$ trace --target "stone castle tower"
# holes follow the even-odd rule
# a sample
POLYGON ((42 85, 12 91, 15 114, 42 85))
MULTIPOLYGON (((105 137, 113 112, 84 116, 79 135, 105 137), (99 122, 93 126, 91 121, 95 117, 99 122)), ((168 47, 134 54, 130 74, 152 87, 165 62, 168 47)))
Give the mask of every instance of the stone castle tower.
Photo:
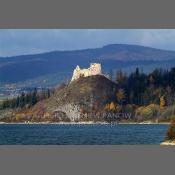
POLYGON ((81 68, 77 65, 78 66, 74 69, 73 74, 71 81, 73 81, 81 77, 81 76, 85 77, 95 75, 102 75, 101 64, 97 63, 91 63, 89 68, 87 69, 79 69, 81 68))

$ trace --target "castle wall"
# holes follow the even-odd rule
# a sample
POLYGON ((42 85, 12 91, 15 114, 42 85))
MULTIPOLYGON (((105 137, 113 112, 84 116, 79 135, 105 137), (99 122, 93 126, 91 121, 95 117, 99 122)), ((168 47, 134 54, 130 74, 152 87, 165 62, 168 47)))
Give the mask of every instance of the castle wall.
POLYGON ((102 73, 101 68, 101 64, 97 63, 92 63, 88 69, 80 69, 80 67, 78 66, 74 69, 73 74, 71 81, 73 81, 81 77, 81 76, 85 77, 95 75, 101 75, 102 73))

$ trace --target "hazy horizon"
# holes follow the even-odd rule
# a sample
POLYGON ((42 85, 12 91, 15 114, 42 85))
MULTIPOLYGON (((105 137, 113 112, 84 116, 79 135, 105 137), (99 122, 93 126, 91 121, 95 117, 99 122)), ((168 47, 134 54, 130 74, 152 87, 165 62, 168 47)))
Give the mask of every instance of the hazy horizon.
POLYGON ((175 50, 175 29, 0 29, 0 57, 23 55, 34 54, 48 52, 52 51, 73 50, 78 50, 92 48, 97 48, 102 47, 109 44, 128 44, 137 45, 167 50, 175 50))

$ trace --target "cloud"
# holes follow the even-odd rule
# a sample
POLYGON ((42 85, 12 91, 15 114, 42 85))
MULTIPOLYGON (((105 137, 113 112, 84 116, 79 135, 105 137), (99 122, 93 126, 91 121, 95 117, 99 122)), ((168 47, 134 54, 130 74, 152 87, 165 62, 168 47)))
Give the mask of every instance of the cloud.
POLYGON ((0 56, 6 56, 26 54, 30 54, 37 53, 46 52, 54 50, 72 50, 77 49, 92 48, 101 47, 107 44, 120 43, 131 44, 135 44, 153 47, 158 48, 171 50, 175 50, 175 29, 0 29, 0 56))

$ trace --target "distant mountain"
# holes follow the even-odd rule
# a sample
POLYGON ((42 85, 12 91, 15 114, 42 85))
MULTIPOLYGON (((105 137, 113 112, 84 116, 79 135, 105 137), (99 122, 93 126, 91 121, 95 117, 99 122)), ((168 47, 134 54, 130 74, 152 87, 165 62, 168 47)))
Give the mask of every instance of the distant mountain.
POLYGON ((47 77, 52 77, 52 75, 58 75, 60 80, 70 78, 72 72, 76 65, 80 65, 80 67, 88 67, 90 62, 98 62, 102 64, 102 67, 105 72, 109 71, 111 69, 125 69, 129 71, 133 69, 137 66, 141 67, 147 71, 153 68, 158 67, 163 67, 167 68, 175 66, 175 51, 170 51, 157 49, 141 46, 136 45, 116 44, 111 44, 113 45, 108 45, 101 48, 89 49, 70 51, 55 51, 47 53, 38 54, 30 55, 25 55, 9 57, 0 57, 0 83, 10 83, 25 82, 29 80, 31 82, 42 77, 42 81, 47 81, 47 77))

